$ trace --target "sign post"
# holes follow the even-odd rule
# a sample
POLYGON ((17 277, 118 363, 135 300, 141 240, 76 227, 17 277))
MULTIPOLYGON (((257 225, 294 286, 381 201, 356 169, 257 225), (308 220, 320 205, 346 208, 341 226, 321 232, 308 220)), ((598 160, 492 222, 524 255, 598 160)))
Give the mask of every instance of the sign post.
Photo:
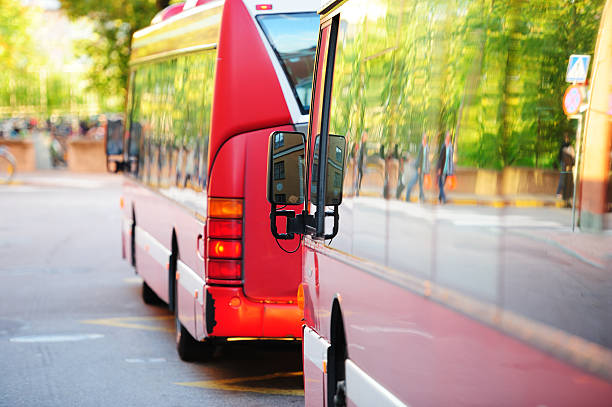
POLYGON ((568 118, 577 120, 576 139, 576 153, 573 174, 572 218, 572 231, 574 231, 576 223, 576 200, 578 177, 578 170, 580 167, 582 144, 582 115, 581 113, 586 105, 584 102, 588 103, 585 84, 587 78, 590 60, 590 55, 571 55, 569 59, 566 75, 566 82, 573 84, 566 90, 563 99, 563 109, 568 118))

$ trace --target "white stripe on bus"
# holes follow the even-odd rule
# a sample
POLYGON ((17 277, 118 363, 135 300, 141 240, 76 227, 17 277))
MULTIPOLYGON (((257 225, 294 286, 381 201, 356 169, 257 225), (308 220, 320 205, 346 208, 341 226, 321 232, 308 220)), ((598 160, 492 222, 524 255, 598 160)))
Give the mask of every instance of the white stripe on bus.
POLYGON ((346 397, 350 400, 357 406, 370 407, 368 406, 387 407, 407 407, 407 404, 404 403, 362 370, 351 360, 345 361, 346 381, 346 397))
POLYGON ((304 326, 303 337, 303 348, 304 356, 322 371, 324 372, 326 369, 324 365, 327 363, 327 352, 330 345, 326 340, 321 337, 313 330, 306 326, 304 326))
POLYGON ((171 251, 164 246, 150 234, 138 226, 137 225, 135 229, 136 239, 136 245, 144 249, 154 260, 165 268, 168 264, 171 251))
POLYGON ((203 292, 204 282, 203 278, 198 275, 195 271, 190 268, 184 263, 178 259, 177 264, 177 271, 179 275, 178 283, 183 287, 190 293, 194 295, 195 291, 198 290, 198 296, 197 300, 201 306, 204 304, 204 297, 203 292))

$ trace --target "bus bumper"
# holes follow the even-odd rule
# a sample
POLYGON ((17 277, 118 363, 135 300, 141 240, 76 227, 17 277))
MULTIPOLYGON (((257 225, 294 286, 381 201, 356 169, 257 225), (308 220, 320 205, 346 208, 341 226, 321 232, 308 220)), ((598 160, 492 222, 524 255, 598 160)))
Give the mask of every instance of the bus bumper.
POLYGON ((301 313, 295 301, 291 304, 287 303, 273 303, 253 301, 245 296, 242 287, 229 287, 207 286, 206 293, 205 318, 208 336, 217 337, 278 338, 301 338, 301 313))

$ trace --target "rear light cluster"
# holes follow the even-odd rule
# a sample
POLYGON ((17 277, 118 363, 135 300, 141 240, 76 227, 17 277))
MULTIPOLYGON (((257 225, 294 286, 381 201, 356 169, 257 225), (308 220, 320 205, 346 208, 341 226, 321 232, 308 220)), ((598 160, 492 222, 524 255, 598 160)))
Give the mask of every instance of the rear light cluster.
POLYGON ((209 198, 208 204, 207 237, 207 276, 208 280, 241 280, 242 259, 243 207, 243 199, 219 198, 209 198))

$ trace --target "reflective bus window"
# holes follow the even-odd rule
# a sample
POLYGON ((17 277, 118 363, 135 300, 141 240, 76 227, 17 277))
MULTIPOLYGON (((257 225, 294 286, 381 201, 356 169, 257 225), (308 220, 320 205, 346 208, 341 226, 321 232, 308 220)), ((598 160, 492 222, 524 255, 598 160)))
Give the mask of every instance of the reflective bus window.
MULTIPOLYGON (((592 228, 598 218, 579 206, 590 199, 591 189, 585 189, 582 196, 574 181, 580 182, 580 159, 587 165, 604 159, 608 151, 592 151, 584 147, 610 136, 591 132, 582 140, 578 119, 564 115, 561 101, 568 84, 564 79, 571 50, 593 56, 604 0, 571 3, 540 0, 526 2, 354 0, 341 6, 330 118, 330 133, 346 136, 348 153, 345 162, 344 200, 340 208, 340 232, 332 244, 337 249, 454 289, 600 342, 604 340, 601 332, 589 331, 587 324, 564 325, 563 312, 577 316, 589 314, 589 301, 574 296, 572 308, 566 298, 545 296, 547 291, 573 285, 554 274, 553 269, 579 279, 577 269, 596 278, 599 268, 581 260, 574 243, 589 236, 572 234, 572 218, 577 227, 592 228), (567 26, 571 20, 572 30, 558 29, 567 26)), ((612 242, 607 235, 600 238, 596 265, 608 265, 612 242)), ((593 189, 608 188, 608 176, 598 175, 593 189)), ((594 292, 602 291, 590 280, 584 283, 594 292)))
POLYGON ((208 141, 214 81, 214 67, 216 55, 213 51, 199 54, 188 55, 136 67, 133 79, 133 96, 131 94, 130 155, 138 157, 138 179, 196 210, 201 210, 198 197, 194 193, 184 192, 179 194, 178 189, 186 189, 196 192, 205 190, 207 182, 208 158, 208 141))

